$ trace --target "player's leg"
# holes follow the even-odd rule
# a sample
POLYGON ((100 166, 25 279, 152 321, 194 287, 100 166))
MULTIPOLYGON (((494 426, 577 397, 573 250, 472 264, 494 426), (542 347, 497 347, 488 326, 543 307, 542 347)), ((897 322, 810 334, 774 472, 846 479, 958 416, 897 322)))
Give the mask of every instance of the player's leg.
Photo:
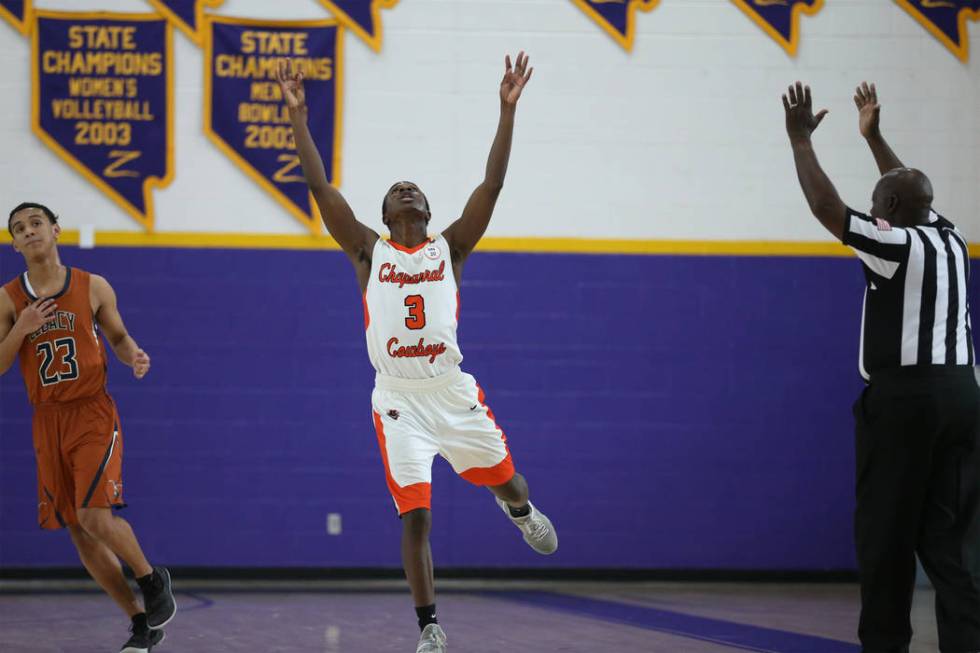
POLYGON ((43 528, 67 528, 81 560, 89 574, 132 620, 130 636, 120 653, 146 653, 165 638, 163 631, 150 631, 145 612, 126 581, 118 559, 104 544, 86 532, 80 523, 76 507, 76 483, 71 456, 64 453, 61 447, 73 433, 69 426, 76 423, 76 415, 60 410, 46 410, 36 413, 34 423, 35 443, 38 460, 39 502, 39 522, 43 528))
POLYGON ((67 527, 83 564, 90 575, 111 598, 117 603, 131 619, 131 636, 123 646, 120 653, 145 653, 165 639, 162 630, 151 631, 143 608, 125 578, 118 558, 102 543, 90 535, 80 525, 74 524, 67 527))
POLYGON ((102 544, 132 569, 143 595, 143 603, 150 628, 160 628, 174 617, 176 609, 169 572, 163 567, 151 567, 130 525, 125 519, 113 514, 111 508, 125 506, 122 495, 122 472, 123 438, 114 405, 107 396, 104 401, 96 401, 78 408, 67 418, 65 452, 74 480, 75 502, 78 525, 90 536, 102 544))
POLYGON ((547 555, 556 552, 558 545, 557 533, 551 521, 530 502, 528 484, 524 476, 516 472, 503 432, 497 424, 493 413, 485 402, 485 395, 472 376, 462 373, 459 382, 439 393, 444 402, 444 434, 440 441, 442 453, 461 477, 476 485, 487 487, 494 495, 499 506, 523 534, 524 539, 536 552, 547 555))
POLYGON ((414 405, 411 398, 395 393, 376 389, 372 397, 374 422, 386 475, 386 482, 402 522, 401 552, 404 571, 410 588, 421 633, 417 652, 438 653, 444 650, 446 638, 436 619, 433 561, 429 539, 431 528, 431 464, 439 449, 436 442, 416 414, 425 407, 414 405))
MULTIPOLYGON (((403 566, 416 608, 422 609, 435 603, 434 574, 430 543, 431 519, 431 510, 424 508, 417 508, 402 515, 403 528, 402 533, 401 551, 403 566)), ((431 621, 420 615, 427 623, 431 621)))
POLYGON ((125 578, 121 565, 117 557, 99 540, 90 535, 79 525, 69 525, 68 530, 82 562, 89 574, 99 585, 122 609, 130 617, 143 613, 143 609, 125 578))
POLYGON ((135 576, 139 578, 152 574, 153 568, 147 560, 137 539, 130 525, 125 519, 111 513, 111 509, 103 507, 89 507, 76 509, 80 526, 91 537, 106 547, 123 561, 132 569, 135 576))
POLYGON ((72 524, 67 527, 82 562, 89 574, 99 585, 123 610, 131 620, 131 632, 129 638, 122 648, 120 653, 146 653, 163 640, 164 636, 163 631, 151 631, 148 624, 146 613, 125 578, 118 558, 101 542, 89 534, 79 524, 72 524))
POLYGON ((493 486, 488 486, 488 488, 497 498, 506 503, 509 507, 513 508, 512 515, 514 512, 526 514, 525 510, 528 506, 529 500, 529 490, 527 482, 523 475, 515 472, 511 479, 505 483, 493 486))

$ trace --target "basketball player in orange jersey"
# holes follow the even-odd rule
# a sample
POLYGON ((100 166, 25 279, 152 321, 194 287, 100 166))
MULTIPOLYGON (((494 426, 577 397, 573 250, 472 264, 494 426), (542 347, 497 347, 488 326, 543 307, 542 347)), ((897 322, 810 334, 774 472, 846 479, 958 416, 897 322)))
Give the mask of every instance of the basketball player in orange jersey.
POLYGON ((392 234, 390 240, 381 239, 375 231, 355 219, 353 211, 339 192, 328 183, 321 159, 308 128, 302 72, 289 76, 284 61, 277 76, 288 108, 303 170, 326 227, 353 263, 363 298, 369 356, 377 374, 372 400, 374 420, 389 489, 403 522, 402 559, 422 632, 416 653, 440 653, 446 650, 446 637, 436 620, 433 569, 429 543, 432 461, 437 454, 447 459, 457 473, 473 484, 487 486, 502 509, 521 530, 527 543, 540 554, 552 554, 559 544, 552 523, 528 501, 528 486, 523 476, 516 473, 506 442, 474 378, 458 368, 462 358, 456 337, 459 303, 458 289, 464 263, 486 230, 504 181, 510 151, 517 102, 532 73, 523 51, 512 65, 509 55, 500 89, 500 118, 483 181, 472 193, 459 219, 435 237, 429 235, 430 208, 427 199, 413 182, 396 182, 387 192, 382 203, 382 221, 392 234))
POLYGON ((12 210, 7 221, 15 250, 23 255, 28 269, 0 289, 0 375, 8 371, 19 354, 21 370, 33 409, 33 441, 37 461, 40 527, 48 529, 67 528, 81 560, 90 575, 132 619, 131 634, 121 653, 147 653, 165 637, 161 629, 175 614, 176 606, 167 569, 149 565, 129 524, 111 511, 124 507, 121 472, 123 444, 117 409, 106 390, 107 357, 96 328, 101 329, 118 359, 133 368, 135 378, 142 379, 150 368, 150 359, 127 332, 117 308, 115 292, 103 277, 62 265, 56 244, 60 231, 56 216, 44 205, 24 202, 12 210), (119 558, 132 569, 143 595, 142 607, 124 577, 119 558))

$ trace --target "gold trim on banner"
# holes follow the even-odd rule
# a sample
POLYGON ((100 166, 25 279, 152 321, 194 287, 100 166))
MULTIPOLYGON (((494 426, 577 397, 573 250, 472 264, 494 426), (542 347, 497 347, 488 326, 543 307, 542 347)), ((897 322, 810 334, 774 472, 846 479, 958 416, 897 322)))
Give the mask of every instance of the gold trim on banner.
POLYGON ((601 0, 605 2, 615 2, 621 4, 626 4, 626 35, 622 34, 613 26, 585 0, 572 0, 576 6, 595 22, 625 50, 631 51, 634 43, 636 11, 650 12, 658 6, 660 0, 601 0))
POLYGON ((195 5, 195 10, 197 27, 196 31, 189 25, 166 4, 164 0, 147 0, 151 5, 163 16, 170 22, 175 25, 193 42, 199 46, 203 46, 204 36, 204 26, 205 8, 210 9, 218 9, 226 0, 196 0, 195 5))
POLYGON ((824 0, 819 0, 812 6, 801 3, 793 4, 791 12, 791 37, 788 41, 784 36, 757 13, 752 5, 753 0, 732 0, 732 2, 784 49, 790 57, 795 57, 797 52, 800 38, 800 14, 814 16, 823 8, 824 0))
POLYGON ((900 6, 937 39, 963 63, 968 63, 969 57, 969 31, 967 25, 967 20, 980 20, 980 9, 975 10, 968 7, 960 7, 957 16, 957 25, 961 41, 959 45, 922 13, 917 6, 908 0, 894 0, 900 6))
POLYGON ((376 52, 380 52, 382 48, 383 34, 383 28, 379 10, 394 8, 400 0, 371 0, 371 13, 377 32, 372 36, 356 21, 351 18, 349 14, 342 9, 334 2, 330 0, 319 0, 320 4, 334 15, 341 24, 353 32, 376 52))
POLYGON ((172 25, 158 14, 99 12, 66 12, 35 10, 31 41, 31 77, 32 83, 31 114, 31 131, 70 166, 105 194, 148 231, 154 231, 154 218, 153 189, 161 189, 169 185, 174 177, 174 106, 173 83, 174 77, 172 25), (166 172, 163 178, 148 176, 144 181, 142 190, 145 207, 145 215, 102 179, 87 167, 42 128, 40 122, 40 75, 38 63, 39 45, 39 31, 36 24, 41 17, 62 20, 108 20, 138 22, 161 21, 165 27, 165 56, 167 72, 166 85, 166 105, 167 111, 165 164, 166 172))
POLYGON ((335 104, 334 147, 332 163, 332 185, 339 187, 341 178, 341 168, 343 101, 342 103, 343 84, 344 28, 334 19, 303 21, 283 21, 212 16, 206 16, 207 27, 205 31, 204 50, 204 117, 203 126, 206 137, 239 168, 262 188, 291 215, 301 223, 313 234, 320 234, 323 228, 318 206, 310 193, 311 214, 307 215, 261 173, 255 168, 218 134, 211 129, 213 34, 212 23, 251 26, 303 28, 322 27, 337 27, 336 48, 336 59, 334 64, 335 104))
POLYGON ((25 36, 29 36, 33 21, 34 8, 33 7, 33 0, 24 0, 24 19, 20 20, 4 6, 0 3, 0 18, 4 19, 21 34, 25 36))

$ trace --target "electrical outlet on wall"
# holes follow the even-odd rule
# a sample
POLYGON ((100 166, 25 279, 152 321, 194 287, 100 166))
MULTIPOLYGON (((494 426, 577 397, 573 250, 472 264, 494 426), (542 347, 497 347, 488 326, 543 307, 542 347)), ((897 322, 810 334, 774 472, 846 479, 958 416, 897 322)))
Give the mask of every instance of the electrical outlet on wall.
POLYGON ((328 535, 336 536, 342 534, 342 519, 340 513, 328 513, 327 518, 327 531, 328 535))

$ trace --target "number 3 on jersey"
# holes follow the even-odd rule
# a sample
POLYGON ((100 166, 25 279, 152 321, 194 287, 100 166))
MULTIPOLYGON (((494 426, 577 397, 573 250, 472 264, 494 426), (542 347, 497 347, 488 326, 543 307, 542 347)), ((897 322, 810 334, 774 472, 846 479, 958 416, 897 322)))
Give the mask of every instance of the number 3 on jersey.
POLYGON ((75 358, 76 354, 75 338, 67 337, 50 342, 42 342, 37 345, 37 356, 43 356, 39 369, 39 374, 43 387, 66 381, 77 379, 79 375, 77 362, 75 358), (52 373, 51 368, 56 358, 60 359, 54 369, 59 370, 52 373), (67 370, 63 369, 67 366, 67 370))
POLYGON ((420 295, 411 295, 405 298, 405 305, 409 310, 409 316, 405 320, 406 327, 413 330, 423 329, 426 324, 424 298, 420 295))

